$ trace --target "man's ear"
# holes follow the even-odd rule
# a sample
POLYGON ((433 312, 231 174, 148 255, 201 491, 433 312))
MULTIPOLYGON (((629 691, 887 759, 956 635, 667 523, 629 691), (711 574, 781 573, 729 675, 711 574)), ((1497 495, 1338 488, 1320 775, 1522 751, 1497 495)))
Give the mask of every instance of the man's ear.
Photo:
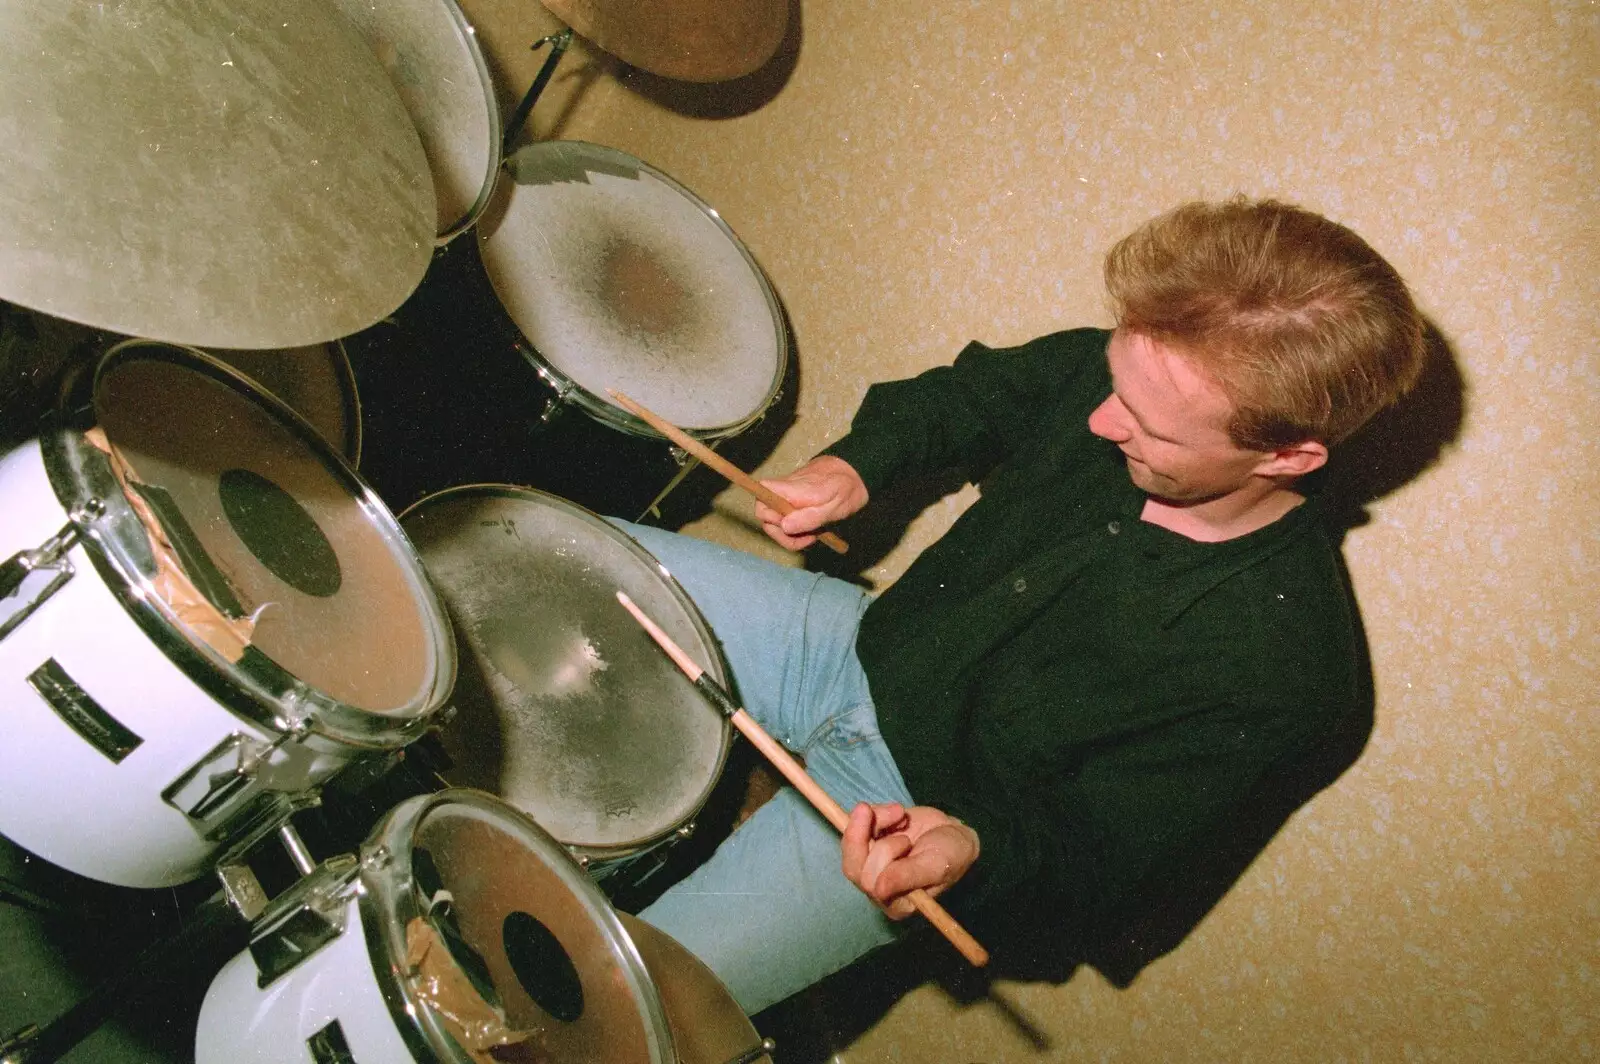
POLYGON ((1313 439, 1281 447, 1272 452, 1256 467, 1255 472, 1259 475, 1271 477, 1296 478, 1309 474, 1325 465, 1329 455, 1326 445, 1313 439))

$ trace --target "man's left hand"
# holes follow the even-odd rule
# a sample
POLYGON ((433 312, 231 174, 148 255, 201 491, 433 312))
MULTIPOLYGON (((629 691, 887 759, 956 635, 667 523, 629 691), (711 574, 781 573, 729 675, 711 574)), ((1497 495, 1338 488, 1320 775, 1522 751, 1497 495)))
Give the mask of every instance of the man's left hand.
POLYGON ((859 803, 852 812, 842 842, 842 868, 845 876, 882 906, 891 919, 903 919, 915 910, 905 895, 919 886, 935 897, 959 880, 978 858, 980 848, 977 833, 966 824, 933 807, 859 803))

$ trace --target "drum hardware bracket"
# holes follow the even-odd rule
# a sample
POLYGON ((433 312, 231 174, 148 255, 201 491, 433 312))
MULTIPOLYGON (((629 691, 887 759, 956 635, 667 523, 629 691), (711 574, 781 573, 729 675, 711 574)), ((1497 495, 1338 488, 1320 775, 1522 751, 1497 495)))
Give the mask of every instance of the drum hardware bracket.
POLYGON ((320 795, 313 791, 294 794, 271 792, 262 795, 243 815, 230 820, 226 827, 234 841, 216 861, 214 868, 229 904, 248 920, 256 920, 271 903, 248 861, 262 841, 274 833, 289 850, 291 860, 304 875, 310 868, 309 854, 289 820, 293 813, 320 805, 320 795))
POLYGON ((272 901, 257 919, 249 947, 258 971, 257 986, 263 989, 344 932, 350 897, 359 887, 356 878, 360 863, 354 855, 344 854, 328 859, 272 901))
MULTIPOLYGON (((270 744, 240 732, 231 733, 196 763, 174 780, 161 794, 164 800, 194 821, 211 825, 238 807, 253 793, 250 787, 256 780, 262 766, 287 743, 301 739, 310 730, 306 721, 280 722, 289 725, 270 744)), ((215 830, 210 830, 207 837, 215 837, 215 830)))
POLYGON ((24 599, 0 620, 0 641, 23 623, 38 608, 70 580, 76 571, 67 554, 79 543, 86 527, 105 513, 105 506, 99 499, 89 498, 70 513, 68 523, 37 547, 30 550, 19 551, 0 565, 0 601, 17 594, 32 575, 48 573, 50 578, 28 598, 24 599))

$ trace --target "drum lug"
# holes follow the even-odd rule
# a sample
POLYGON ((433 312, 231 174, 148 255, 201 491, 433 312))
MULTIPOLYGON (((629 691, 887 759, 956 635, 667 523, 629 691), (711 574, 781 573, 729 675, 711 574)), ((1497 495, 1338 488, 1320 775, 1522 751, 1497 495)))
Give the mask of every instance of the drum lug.
POLYGON ((257 986, 263 989, 344 932, 351 894, 360 862, 352 855, 344 854, 328 859, 274 900, 260 918, 249 948, 258 970, 257 986))
POLYGON ((0 565, 0 601, 18 597, 18 601, 0 610, 0 641, 6 637, 70 580, 75 571, 68 554, 79 542, 86 526, 104 514, 104 503, 91 497, 70 514, 68 523, 35 549, 19 551, 0 565), (25 584, 33 584, 31 595, 19 595, 25 584))
POLYGON ((564 390, 560 390, 554 395, 547 398, 542 405, 537 417, 539 427, 549 426, 564 412, 567 406, 567 396, 570 392, 570 387, 564 390))
POLYGON ((696 822, 691 820, 678 828, 674 834, 677 841, 685 841, 692 838, 696 830, 696 822))

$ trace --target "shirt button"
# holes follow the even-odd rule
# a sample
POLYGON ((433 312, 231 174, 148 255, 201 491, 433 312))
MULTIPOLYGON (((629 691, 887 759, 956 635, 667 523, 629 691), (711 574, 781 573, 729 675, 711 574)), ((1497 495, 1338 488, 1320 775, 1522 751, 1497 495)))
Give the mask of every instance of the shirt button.
POLYGON ((1027 587, 1025 579, 1019 578, 1014 583, 1014 590, 1018 593, 1024 593, 1027 587))
POLYGON ((1120 530, 1120 522, 1113 520, 1107 524, 1107 530, 1110 534, 1115 535, 1119 534, 1120 530))

